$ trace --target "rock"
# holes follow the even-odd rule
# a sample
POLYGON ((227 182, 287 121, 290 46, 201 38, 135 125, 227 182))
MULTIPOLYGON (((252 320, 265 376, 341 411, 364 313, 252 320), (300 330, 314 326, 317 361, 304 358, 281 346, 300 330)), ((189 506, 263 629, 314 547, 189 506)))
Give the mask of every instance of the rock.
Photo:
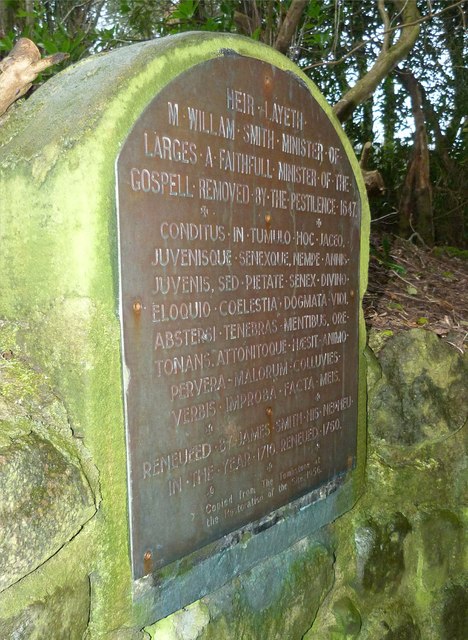
POLYGON ((149 636, 153 640, 198 640, 210 621, 210 616, 208 608, 202 601, 197 601, 154 625, 145 629, 149 636))
POLYGON ((455 584, 449 583, 445 589, 444 598, 445 599, 442 617, 443 629, 443 636, 442 640, 464 640, 466 637, 466 631, 468 628, 468 593, 467 584, 455 584))
POLYGON ((412 621, 408 621, 400 625, 393 630, 389 630, 383 637, 383 640, 421 640, 421 633, 419 627, 412 621))
POLYGON ((387 340, 378 353, 378 357, 382 371, 382 378, 375 383, 369 406, 369 413, 372 417, 369 426, 375 436, 389 444, 412 446, 427 441, 440 441, 462 426, 466 420, 466 399, 468 395, 468 358, 462 356, 447 344, 443 342, 434 334, 420 328, 397 334, 387 340))
POLYGON ((84 634, 88 625, 90 606, 90 590, 89 583, 87 579, 76 584, 71 584, 67 588, 59 589, 51 594, 47 594, 29 606, 22 610, 20 614, 7 619, 0 618, 0 639, 9 640, 82 640, 84 634))
POLYGON ((357 578, 361 586, 366 590, 374 592, 395 591, 403 576, 405 568, 403 543, 411 528, 410 524, 404 515, 397 511, 387 523, 383 524, 370 517, 366 525, 355 530, 355 541, 357 553, 357 578))
POLYGON ((151 636, 147 632, 136 629, 128 628, 121 628, 119 629, 110 631, 104 634, 102 640, 150 640, 151 636))
POLYGON ((95 511, 92 493, 82 471, 49 442, 33 433, 13 441, 11 445, 0 450, 0 484, 2 488, 0 544, 0 556, 2 560, 2 571, 0 575, 0 590, 4 589, 32 571, 54 554, 75 535, 95 511))
POLYGON ((434 590, 443 586, 450 575, 455 575, 461 570, 460 561, 464 553, 464 527, 457 515, 447 509, 435 509, 429 512, 423 512, 420 517, 419 530, 422 542, 422 553, 419 562, 424 571, 423 576, 425 587, 430 590, 434 590))
POLYGON ((344 596, 336 601, 333 606, 333 611, 336 621, 336 631, 342 634, 342 636, 351 640, 358 638, 362 623, 360 613, 352 601, 348 596, 344 596))
POLYGON ((66 408, 54 393, 44 375, 34 369, 21 357, 16 355, 16 346, 7 365, 0 369, 0 556, 2 560, 2 570, 0 574, 0 592, 31 572, 51 557, 77 533, 96 511, 93 492, 81 466, 79 448, 68 423, 66 408))

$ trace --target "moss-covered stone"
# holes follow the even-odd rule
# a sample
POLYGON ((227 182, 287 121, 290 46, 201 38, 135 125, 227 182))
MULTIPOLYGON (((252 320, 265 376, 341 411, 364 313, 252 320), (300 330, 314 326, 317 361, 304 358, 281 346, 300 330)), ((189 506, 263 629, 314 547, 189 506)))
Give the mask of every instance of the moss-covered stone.
POLYGON ((365 351, 365 355, 367 366, 367 386, 368 398, 372 397, 374 389, 377 383, 382 377, 382 370, 380 366, 379 362, 376 356, 372 350, 367 347, 365 351))
POLYGON ((0 484, 1 488, 0 511, 0 556, 3 564, 0 579, 0 592, 32 571, 52 556, 72 538, 94 514, 96 510, 93 492, 80 461, 83 452, 70 427, 64 405, 53 393, 46 378, 28 365, 14 340, 15 331, 3 323, 0 329, 0 350, 4 355, 0 360, 0 484))
POLYGON ((358 637, 362 624, 360 613, 351 599, 347 596, 344 596, 335 601, 333 607, 333 611, 336 621, 336 627, 334 630, 337 636, 352 639, 358 637))
POLYGON ((444 602, 442 616, 442 640, 462 640, 466 638, 466 634, 468 627, 468 580, 461 584, 449 583, 444 590, 443 596, 444 602))
POLYGON ((0 575, 0 591, 9 586, 44 562, 72 538, 95 512, 93 497, 88 484, 81 470, 64 457, 51 443, 38 437, 34 433, 14 441, 9 447, 0 449, 0 484, 2 488, 2 502, 0 506, 1 531, 0 544, 0 556, 2 560, 2 571, 0 575))
POLYGON ((42 597, 32 602, 17 615, 10 618, 3 618, 0 613, 0 639, 8 640, 82 640, 88 624, 90 605, 90 591, 88 579, 76 583, 70 575, 68 587, 49 593, 44 593, 42 597))
POLYGON ((405 569, 404 560, 403 545, 406 535, 411 531, 411 526, 406 517, 397 511, 386 524, 376 522, 373 518, 369 519, 365 525, 356 529, 355 536, 355 541, 357 553, 357 574, 358 584, 367 590, 376 592, 385 590, 394 591, 398 586, 402 578, 405 569))
POLYGON ((182 610, 177 612, 171 616, 145 629, 152 640, 198 640, 210 622, 210 614, 207 605, 201 601, 197 601, 182 610))
POLYGON ((379 352, 379 359, 383 375, 382 379, 376 384, 370 403, 370 409, 373 419, 373 432, 381 439, 393 444, 414 445, 427 440, 435 441, 440 440, 462 426, 467 420, 466 398, 468 394, 468 358, 460 358, 456 351, 432 333, 424 330, 414 330, 400 333, 388 339, 379 352))
POLYGON ((420 329, 379 340, 376 354, 365 354, 370 358, 369 433, 369 448, 366 489, 356 508, 328 527, 335 554, 335 584, 318 613, 310 632, 304 638, 308 640, 344 640, 353 637, 337 615, 343 602, 351 601, 359 612, 361 621, 358 640, 373 640, 377 638, 409 640, 437 640, 462 637, 467 629, 464 578, 466 571, 464 540, 466 529, 466 514, 463 509, 467 495, 464 470, 466 459, 466 381, 463 377, 467 358, 420 329), (413 392, 421 375, 427 375, 442 391, 428 400, 428 393, 413 392), (420 415, 418 433, 423 437, 417 442, 404 436, 405 424, 420 415), (437 413, 432 424, 424 422, 433 403, 437 403, 437 413), (440 435, 434 431, 436 421, 440 427, 440 435), (383 430, 388 425, 389 435, 383 430))
POLYGON ((395 629, 391 629, 383 636, 383 640, 420 640, 422 636, 419 627, 411 620, 398 625, 395 629))
POLYGON ((102 640, 150 640, 150 636, 146 631, 133 628, 121 627, 117 629, 110 630, 102 634, 102 640))
POLYGON ((459 559, 463 557, 466 551, 464 542, 465 534, 463 523, 455 513, 443 508, 435 508, 428 512, 422 512, 418 519, 418 528, 422 542, 422 552, 420 556, 420 562, 424 570, 423 575, 424 582, 427 589, 434 589, 443 586, 451 575, 456 575, 459 565, 459 559), (449 548, 452 553, 446 553, 449 548))

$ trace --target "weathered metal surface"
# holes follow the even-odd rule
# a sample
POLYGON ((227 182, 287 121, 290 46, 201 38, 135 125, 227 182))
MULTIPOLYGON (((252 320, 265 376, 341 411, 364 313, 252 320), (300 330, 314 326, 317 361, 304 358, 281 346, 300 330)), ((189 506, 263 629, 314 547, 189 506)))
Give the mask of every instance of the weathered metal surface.
POLYGON ((256 59, 229 56, 202 63, 172 81, 157 95, 133 127, 117 161, 121 303, 133 570, 136 579, 290 502, 352 466, 356 449, 358 334, 359 194, 348 158, 332 124, 304 85, 295 77, 256 59))

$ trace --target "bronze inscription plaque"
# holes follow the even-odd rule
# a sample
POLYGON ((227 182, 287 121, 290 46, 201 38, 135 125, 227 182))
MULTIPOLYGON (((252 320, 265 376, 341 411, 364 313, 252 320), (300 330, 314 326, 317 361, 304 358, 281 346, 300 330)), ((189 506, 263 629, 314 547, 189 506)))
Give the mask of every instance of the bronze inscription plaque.
POLYGON ((349 160, 328 117, 303 84, 291 74, 255 59, 229 55, 197 65, 171 82, 156 95, 130 132, 117 161, 120 273, 132 560, 135 579, 155 570, 292 501, 353 466, 356 448, 358 338, 358 287, 360 198, 349 160))

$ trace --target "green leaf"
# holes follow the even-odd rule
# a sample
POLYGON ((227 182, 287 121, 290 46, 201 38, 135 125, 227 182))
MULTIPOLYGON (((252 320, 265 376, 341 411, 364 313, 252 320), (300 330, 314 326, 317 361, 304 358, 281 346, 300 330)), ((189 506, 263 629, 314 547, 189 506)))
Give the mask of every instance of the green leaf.
POLYGON ((194 15, 198 5, 198 3, 193 0, 182 0, 176 9, 172 14, 172 18, 183 20, 188 20, 192 19, 194 15))
POLYGON ((404 309, 404 307, 399 303, 394 302, 390 302, 387 306, 388 309, 393 310, 403 311, 404 309))
POLYGON ((307 11, 307 16, 315 20, 317 20, 321 12, 321 7, 319 3, 315 0, 314 0, 309 3, 307 11))

